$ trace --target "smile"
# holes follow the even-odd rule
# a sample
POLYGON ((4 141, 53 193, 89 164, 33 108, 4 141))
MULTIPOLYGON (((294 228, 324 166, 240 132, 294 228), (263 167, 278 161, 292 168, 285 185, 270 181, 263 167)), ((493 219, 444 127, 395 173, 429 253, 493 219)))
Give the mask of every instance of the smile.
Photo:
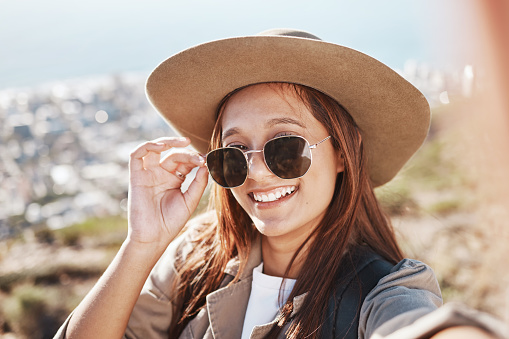
POLYGON ((260 202, 272 202, 280 199, 291 194, 296 191, 296 186, 286 186, 288 187, 283 187, 272 190, 268 192, 253 192, 252 194, 255 201, 260 202))

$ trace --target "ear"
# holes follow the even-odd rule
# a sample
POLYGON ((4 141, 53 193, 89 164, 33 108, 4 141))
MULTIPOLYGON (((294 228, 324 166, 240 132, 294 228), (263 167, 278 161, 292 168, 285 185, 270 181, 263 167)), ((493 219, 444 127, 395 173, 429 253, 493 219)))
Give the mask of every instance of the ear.
POLYGON ((342 152, 339 150, 337 150, 336 153, 336 167, 337 173, 340 173, 344 171, 345 167, 344 158, 342 152))

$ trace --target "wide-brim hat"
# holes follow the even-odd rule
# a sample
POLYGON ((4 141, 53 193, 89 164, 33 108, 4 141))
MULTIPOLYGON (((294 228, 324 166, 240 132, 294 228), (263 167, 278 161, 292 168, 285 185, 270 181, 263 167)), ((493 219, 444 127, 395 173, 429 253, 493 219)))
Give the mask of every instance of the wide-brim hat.
POLYGON ((208 150, 219 103, 229 93, 238 88, 251 84, 270 82, 284 82, 300 84, 319 90, 339 102, 353 118, 360 129, 367 157, 367 169, 374 186, 379 186, 391 180, 421 145, 427 136, 430 122, 430 108, 423 94, 391 68, 363 53, 343 46, 323 41, 308 32, 278 29, 263 32, 257 35, 231 38, 209 42, 192 47, 170 57, 157 66, 147 79, 146 90, 149 101, 163 117, 178 133, 191 139, 192 146, 199 152, 205 154, 208 150))

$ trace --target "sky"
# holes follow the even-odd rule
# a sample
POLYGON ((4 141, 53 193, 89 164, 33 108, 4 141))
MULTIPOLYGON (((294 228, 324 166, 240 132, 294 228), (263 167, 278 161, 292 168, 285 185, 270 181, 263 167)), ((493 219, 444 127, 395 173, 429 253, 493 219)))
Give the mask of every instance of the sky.
POLYGON ((296 28, 306 30, 320 37, 324 40, 357 49, 378 59, 395 69, 401 69, 407 60, 412 59, 422 63, 439 64, 435 48, 445 31, 439 32, 444 17, 440 0, 290 0, 188 0, 184 1, 168 0, 89 0, 85 1, 63 0, 0 0, 0 89, 15 87, 34 86, 48 81, 121 72, 148 72, 164 59, 181 50, 203 42, 234 36, 250 35, 275 27, 296 28))

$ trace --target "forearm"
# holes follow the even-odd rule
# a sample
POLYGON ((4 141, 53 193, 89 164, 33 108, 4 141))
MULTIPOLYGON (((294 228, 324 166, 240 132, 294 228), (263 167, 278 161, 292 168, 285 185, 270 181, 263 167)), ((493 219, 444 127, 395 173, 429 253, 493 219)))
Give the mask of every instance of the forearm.
POLYGON ((163 252, 162 248, 158 250, 151 248, 145 244, 141 244, 126 240, 123 244, 116 256, 103 275, 76 309, 69 323, 66 336, 70 338, 120 338, 124 334, 130 315, 142 288, 151 270, 163 252))

